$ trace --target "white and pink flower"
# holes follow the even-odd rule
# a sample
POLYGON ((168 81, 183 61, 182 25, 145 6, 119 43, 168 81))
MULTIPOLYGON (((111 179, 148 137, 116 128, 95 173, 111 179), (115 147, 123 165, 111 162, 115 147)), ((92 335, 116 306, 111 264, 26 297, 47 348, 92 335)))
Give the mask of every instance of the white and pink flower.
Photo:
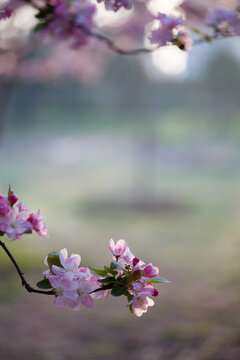
POLYGON ((7 234, 7 236, 11 239, 19 239, 24 233, 31 232, 33 228, 31 223, 28 221, 29 213, 25 211, 20 211, 18 207, 14 207, 9 209, 9 211, 5 216, 0 218, 0 231, 1 231, 7 234))
POLYGON ((34 230, 42 237, 48 237, 47 232, 48 232, 47 227, 45 222, 46 218, 45 217, 41 215, 40 210, 37 210, 39 211, 35 214, 30 214, 28 220, 32 225, 33 229, 34 230))
POLYGON ((127 247, 127 244, 125 240, 118 240, 116 244, 115 244, 113 239, 110 239, 109 244, 109 248, 113 255, 117 258, 121 256, 123 254, 127 247))

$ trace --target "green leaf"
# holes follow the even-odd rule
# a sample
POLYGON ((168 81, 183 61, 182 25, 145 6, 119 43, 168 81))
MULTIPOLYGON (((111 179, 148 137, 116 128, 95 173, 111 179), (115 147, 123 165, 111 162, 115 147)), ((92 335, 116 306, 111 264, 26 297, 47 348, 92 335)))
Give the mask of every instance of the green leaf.
POLYGON ((108 273, 114 276, 118 274, 118 272, 113 270, 111 270, 111 268, 107 266, 104 266, 104 270, 108 273))
POLYGON ((155 277, 148 279, 148 282, 151 283, 169 283, 169 281, 165 279, 157 277, 155 277))
POLYGON ((46 22, 42 22, 37 24, 34 28, 35 33, 36 32, 41 30, 47 27, 47 26, 49 22, 47 20, 46 22))
POLYGON ((127 296, 129 303, 133 298, 134 296, 128 292, 127 292, 126 296, 127 296))
POLYGON ((5 233, 1 231, 0 232, 0 236, 4 236, 5 233))
POLYGON ((143 271, 141 270, 138 270, 134 271, 134 272, 130 274, 128 281, 131 282, 139 280, 143 274, 143 271))
POLYGON ((97 269, 90 267, 89 268, 98 275, 101 276, 107 276, 108 272, 105 270, 97 269))
POLYGON ((38 288, 43 289, 51 289, 52 287, 48 279, 44 278, 46 279, 44 279, 40 281, 36 284, 38 288))
POLYGON ((53 265, 63 268, 63 267, 60 261, 59 254, 58 252, 52 252, 48 254, 47 260, 49 267, 52 273, 52 267, 53 265))
POLYGON ((119 263, 115 261, 112 261, 110 265, 110 269, 113 270, 120 270, 125 271, 125 268, 119 263))
POLYGON ((129 307, 130 312, 133 314, 132 304, 130 304, 129 307))
POLYGON ((196 28, 192 28, 192 31, 198 34, 202 34, 202 31, 200 29, 196 28))
POLYGON ((112 283, 116 282, 116 279, 113 277, 108 277, 104 279, 100 279, 97 281, 104 284, 105 283, 112 283))
POLYGON ((111 291, 111 295, 114 296, 121 296, 127 293, 125 292, 127 291, 126 288, 125 288, 121 286, 115 285, 111 291))

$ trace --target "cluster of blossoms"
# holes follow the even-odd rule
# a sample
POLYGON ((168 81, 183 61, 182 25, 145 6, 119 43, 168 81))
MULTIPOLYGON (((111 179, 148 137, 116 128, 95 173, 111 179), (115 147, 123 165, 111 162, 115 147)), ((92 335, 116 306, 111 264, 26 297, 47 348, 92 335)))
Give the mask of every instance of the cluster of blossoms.
POLYGON ((70 40, 72 48, 76 48, 85 45, 88 41, 88 32, 93 28, 94 24, 93 17, 96 11, 96 6, 88 1, 82 0, 81 1, 77 0, 70 1, 66 0, 52 0, 47 2, 44 7, 40 8, 38 13, 36 16, 40 21, 35 30, 41 31, 42 34, 48 37, 49 35, 58 40, 70 40))
POLYGON ((80 267, 81 257, 77 254, 73 254, 69 257, 66 249, 61 250, 59 253, 55 252, 50 253, 45 259, 45 263, 49 268, 43 272, 44 279, 38 282, 37 286, 42 289, 53 289, 55 297, 54 306, 61 308, 66 305, 75 310, 79 310, 81 304, 91 309, 94 305, 94 300, 107 297, 109 293, 114 296, 126 296, 128 299, 128 307, 132 313, 139 317, 146 312, 149 306, 153 306, 154 302, 152 298, 158 296, 158 291, 153 287, 152 283, 162 283, 168 281, 158 277, 159 269, 150 263, 147 265, 132 254, 125 240, 120 240, 116 243, 111 239, 109 244, 109 248, 113 256, 113 260, 109 267, 104 265, 104 269, 99 269, 80 267))
POLYGON ((16 195, 12 191, 9 187, 8 196, 0 195, 0 234, 2 237, 5 233, 10 239, 19 239, 25 233, 30 233, 35 230, 39 235, 43 237, 47 237, 47 228, 45 222, 44 223, 45 217, 41 216, 40 210, 35 214, 30 212, 29 208, 21 203, 22 202, 18 203, 18 199, 16 195))
POLYGON ((206 24, 207 24, 213 28, 216 32, 226 32, 233 35, 240 35, 240 15, 238 12, 230 10, 223 8, 215 8, 217 9, 210 10, 206 15, 206 20, 205 18, 206 24))
POLYGON ((190 50, 192 43, 189 30, 184 27, 183 26, 184 21, 182 17, 168 16, 162 13, 160 13, 154 18, 160 22, 160 26, 156 29, 152 31, 149 37, 151 44, 155 44, 159 47, 164 46, 171 43, 177 46, 183 50, 190 50))

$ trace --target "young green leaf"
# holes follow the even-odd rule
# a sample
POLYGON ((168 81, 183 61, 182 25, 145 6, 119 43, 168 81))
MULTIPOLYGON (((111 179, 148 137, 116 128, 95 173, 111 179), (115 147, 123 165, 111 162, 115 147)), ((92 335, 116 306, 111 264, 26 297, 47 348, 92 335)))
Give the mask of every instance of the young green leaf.
POLYGON ((169 281, 165 279, 157 277, 155 277, 148 279, 148 282, 151 283, 169 283, 169 281))
POLYGON ((52 287, 48 279, 44 278, 46 279, 44 279, 40 281, 36 284, 38 288, 43 289, 51 289, 52 287))
POLYGON ((92 267, 89 267, 90 269, 98 275, 101 276, 107 276, 108 272, 106 270, 96 269, 92 267))
POLYGON ((112 296, 117 296, 115 297, 120 296, 126 294, 126 290, 127 292, 126 288, 125 288, 121 286, 115 285, 112 290, 111 293, 112 296))
POLYGON ((125 268, 119 263, 115 261, 112 261, 110 267, 111 270, 120 270, 125 271, 125 268))
POLYGON ((60 261, 59 257, 59 253, 57 252, 52 252, 48 254, 47 260, 49 267, 52 273, 52 266, 54 265, 59 267, 63 267, 60 261))

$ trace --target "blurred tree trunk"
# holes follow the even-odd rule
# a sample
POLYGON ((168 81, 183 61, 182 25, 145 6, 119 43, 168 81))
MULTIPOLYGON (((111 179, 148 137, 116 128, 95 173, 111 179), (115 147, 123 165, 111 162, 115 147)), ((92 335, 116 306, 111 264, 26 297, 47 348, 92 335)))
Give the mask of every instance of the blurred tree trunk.
POLYGON ((2 137, 4 129, 4 123, 5 125, 7 111, 11 97, 14 86, 14 81, 11 80, 7 81, 3 81, 2 79, 0 86, 0 142, 2 137))

